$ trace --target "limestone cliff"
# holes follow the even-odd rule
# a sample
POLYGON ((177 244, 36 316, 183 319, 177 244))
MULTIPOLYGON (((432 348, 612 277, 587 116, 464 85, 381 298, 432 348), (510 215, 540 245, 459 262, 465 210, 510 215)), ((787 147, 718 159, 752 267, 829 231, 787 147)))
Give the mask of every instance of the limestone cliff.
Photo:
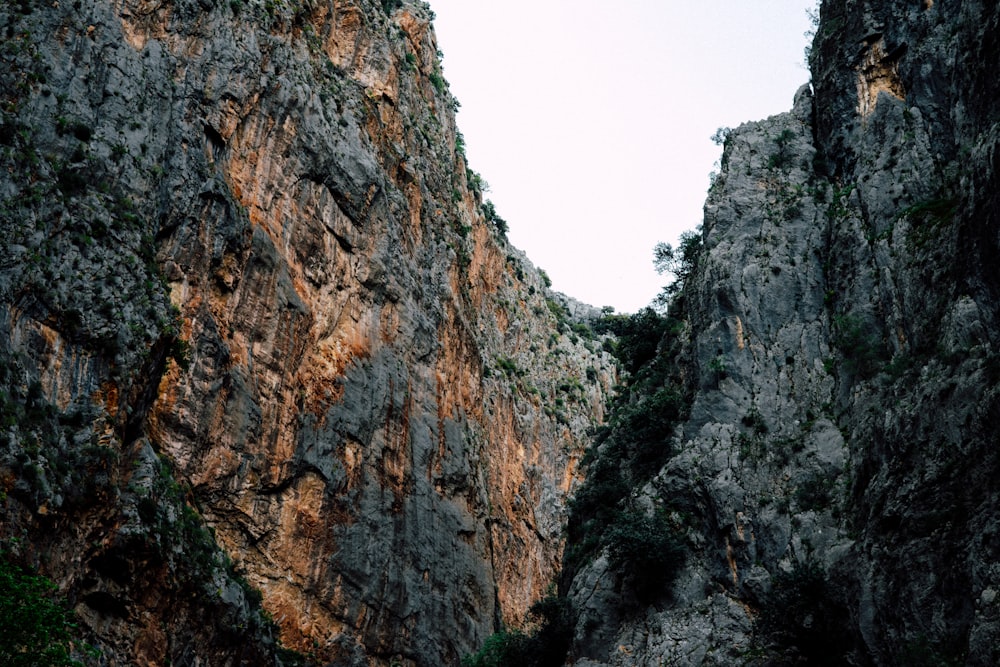
POLYGON ((672 440, 673 455, 649 482, 632 490, 622 504, 666 514, 685 551, 674 580, 648 603, 628 596, 609 549, 589 560, 565 587, 579 614, 573 656, 576 665, 731 665, 735 664, 992 665, 1000 663, 1000 545, 998 541, 1000 384, 997 330, 1000 323, 1000 179, 996 157, 1000 139, 1000 9, 995 3, 826 0, 811 54, 812 84, 796 93, 793 111, 731 130, 726 137, 721 172, 709 192, 697 261, 673 305, 687 322, 676 359, 687 366, 691 403, 672 440))
POLYGON ((562 550, 566 495, 573 485, 586 431, 600 421, 614 366, 586 325, 504 236, 504 223, 482 199, 479 177, 467 167, 426 4, 367 0, 25 0, 0 6, 0 175, 0 326, 2 551, 52 577, 80 617, 82 637, 99 651, 101 664, 274 664, 296 660, 277 641, 312 661, 342 665, 453 665, 503 624, 517 625, 555 577, 562 550))

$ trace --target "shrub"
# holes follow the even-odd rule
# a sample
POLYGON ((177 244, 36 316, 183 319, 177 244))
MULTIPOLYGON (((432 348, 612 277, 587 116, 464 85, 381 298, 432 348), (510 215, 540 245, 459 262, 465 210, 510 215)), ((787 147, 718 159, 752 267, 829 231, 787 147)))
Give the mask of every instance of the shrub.
POLYGON ((870 331, 865 321, 854 315, 840 315, 833 318, 833 323, 836 331, 835 342, 845 358, 845 367, 848 372, 855 373, 864 377, 871 375, 880 363, 887 355, 880 339, 870 331))
POLYGON ((641 601, 647 602, 656 598, 672 583, 684 562, 685 550, 682 540, 661 512, 649 517, 641 512, 629 510, 618 513, 608 532, 607 538, 609 563, 610 568, 621 576, 641 601))
POLYGON ((816 562, 797 563, 790 572, 778 572, 772 579, 772 589, 763 601, 757 623, 755 640, 759 643, 766 643, 771 652, 782 655, 792 663, 822 666, 844 665, 844 654, 850 648, 852 640, 846 624, 846 611, 831 595, 825 570, 816 562))
POLYGON ((496 633, 488 637, 482 649, 474 655, 466 656, 462 661, 463 667, 505 667, 526 664, 527 655, 526 644, 527 637, 519 631, 510 632, 504 631, 496 633))
POLYGON ((8 667, 40 667, 80 665, 70 657, 70 644, 75 626, 72 613, 63 602, 54 597, 55 586, 45 577, 25 571, 11 562, 6 554, 0 552, 0 629, 0 663, 8 667))
POLYGON ((772 169, 779 169, 783 170, 791 166, 794 158, 790 145, 795 136, 793 131, 789 129, 784 129, 774 140, 777 148, 776 152, 769 157, 768 163, 768 167, 772 169))
POLYGON ((497 369, 501 371, 505 375, 509 377, 521 377, 525 375, 525 371, 523 369, 519 368, 515 361, 507 357, 499 357, 496 362, 497 369))
POLYGON ((832 494, 833 478, 820 475, 809 478, 802 482, 795 491, 795 499, 800 509, 804 511, 822 511, 830 507, 833 499, 832 494))
POLYGON ((568 529, 571 542, 577 542, 591 529, 598 532, 609 523, 617 509, 617 505, 627 494, 628 490, 613 453, 600 458, 591 465, 586 481, 578 490, 569 502, 571 513, 568 529))
POLYGON ((429 79, 436 91, 440 94, 444 94, 447 89, 447 83, 441 74, 435 71, 429 74, 429 79))
POLYGON ((507 222, 497 214, 495 206, 492 201, 488 199, 480 206, 486 220, 493 224, 499 233, 503 236, 505 236, 509 230, 507 222))
POLYGON ((632 315, 608 315, 595 322, 594 329, 597 333, 613 333, 619 340, 612 348, 612 352, 628 373, 633 374, 656 357, 657 350, 664 335, 670 328, 671 319, 661 315, 651 308, 648 307, 632 315))
POLYGON ((675 249, 671 244, 660 242, 654 248, 654 266, 658 274, 669 274, 673 276, 673 281, 663 289, 657 301, 665 304, 670 302, 673 296, 680 292, 689 276, 696 270, 704 249, 700 231, 684 231, 679 238, 679 246, 675 249))
POLYGON ((675 425, 681 418, 684 407, 684 398, 674 386, 668 386, 659 389, 651 395, 645 395, 616 414, 616 421, 613 432, 620 438, 628 441, 626 448, 626 465, 634 481, 640 482, 654 475, 669 457, 672 452, 670 441, 675 425))
POLYGON ((480 651, 463 659, 462 667, 560 667, 564 664, 572 636, 574 621, 574 616, 571 605, 567 599, 549 595, 531 606, 528 621, 536 627, 529 635, 518 630, 497 632, 489 637, 480 651))

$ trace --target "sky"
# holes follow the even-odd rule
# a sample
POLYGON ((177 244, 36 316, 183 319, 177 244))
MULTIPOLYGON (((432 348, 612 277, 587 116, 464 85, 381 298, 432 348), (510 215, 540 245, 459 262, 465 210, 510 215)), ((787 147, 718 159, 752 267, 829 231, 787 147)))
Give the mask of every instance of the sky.
POLYGON ((613 306, 617 312, 634 312, 649 304, 668 280, 653 270, 653 246, 661 241, 676 245, 679 233, 699 226, 710 175, 722 150, 709 139, 717 130, 790 110, 795 92, 810 79, 804 64, 805 33, 811 28, 806 9, 813 10, 817 0, 503 0, 430 0, 446 80, 461 105, 456 122, 465 139, 469 166, 487 181, 498 214, 509 223, 509 240, 550 276, 555 289, 593 306, 613 306))

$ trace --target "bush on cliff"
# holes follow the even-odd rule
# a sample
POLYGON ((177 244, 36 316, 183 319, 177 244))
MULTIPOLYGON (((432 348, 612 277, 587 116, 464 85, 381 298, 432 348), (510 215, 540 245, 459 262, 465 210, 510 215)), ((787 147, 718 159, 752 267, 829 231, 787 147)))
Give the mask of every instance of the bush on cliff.
POLYGON ((81 664, 71 659, 70 644, 75 626, 72 612, 54 595, 55 587, 47 578, 27 571, 10 561, 7 554, 0 552, 0 642, 0 664, 10 667, 59 667, 81 664))
POLYGON ((755 641, 769 657, 767 665, 804 664, 823 666, 842 665, 853 641, 847 626, 846 610, 833 594, 826 571, 816 562, 796 563, 790 571, 777 573, 772 579, 771 591, 762 600, 755 629, 755 641))
POLYGON ((594 442, 583 461, 587 468, 587 477, 570 502, 570 513, 563 577, 566 582, 587 561, 606 549, 611 569, 641 602, 659 598, 669 587, 684 561, 683 537, 662 512, 649 516, 630 505, 631 490, 641 488, 656 475, 674 452, 672 445, 674 430, 687 414, 690 400, 678 351, 684 327, 682 301, 676 301, 665 316, 650 307, 633 315, 608 315, 595 328, 618 336, 613 351, 626 374, 615 392, 605 424, 594 433, 594 442))
POLYGON ((532 632, 526 633, 519 630, 503 631, 491 635, 486 641, 482 649, 475 654, 466 656, 462 662, 463 667, 559 667, 564 664, 573 632, 574 616, 569 600, 551 595, 535 603, 529 611, 529 626, 535 627, 532 632))
POLYGON ((618 514, 607 533, 609 567, 626 581, 638 599, 643 602, 651 602, 673 581, 684 562, 685 550, 681 537, 669 523, 662 511, 650 516, 640 511, 627 510, 618 514))

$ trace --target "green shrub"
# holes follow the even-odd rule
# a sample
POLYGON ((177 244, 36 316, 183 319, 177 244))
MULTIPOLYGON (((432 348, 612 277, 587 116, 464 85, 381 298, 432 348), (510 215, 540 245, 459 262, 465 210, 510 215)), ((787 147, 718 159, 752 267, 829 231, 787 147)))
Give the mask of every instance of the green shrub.
POLYGON ((792 165, 795 156, 791 150, 791 143, 795 136, 793 131, 789 129, 784 129, 774 140, 777 148, 776 152, 769 157, 768 164, 769 168, 782 170, 786 169, 792 165))
POLYGON ((559 325, 566 323, 568 319, 568 314, 565 308, 557 301, 550 298, 546 298, 546 304, 549 310, 556 320, 559 325))
MULTIPOLYGON (((676 425, 684 419, 690 403, 676 351, 679 345, 678 333, 683 330, 682 320, 677 319, 680 309, 675 306, 669 315, 661 315, 649 307, 633 315, 607 314, 593 325, 597 333, 613 333, 618 340, 611 350, 626 372, 623 383, 618 386, 605 423, 593 432, 594 442, 581 462, 588 467, 586 480, 571 500, 568 527, 568 544, 564 567, 570 576, 582 563, 613 543, 643 527, 629 515, 622 519, 622 507, 631 489, 641 487, 659 471, 673 453, 671 442, 676 425), (613 535, 609 532, 615 524, 624 531, 613 535)), ((624 548, 615 551, 623 560, 637 551, 624 548)), ((666 526, 664 539, 672 539, 673 530, 666 526)))
POLYGON ((570 542, 577 543, 583 540, 587 533, 598 533, 608 525, 616 512, 618 504, 628 494, 628 488, 613 455, 603 456, 592 464, 588 472, 586 482, 576 491, 569 504, 571 514, 568 527, 570 542))
POLYGON ((755 630, 755 642, 768 648, 770 653, 782 656, 790 664, 804 664, 820 666, 845 665, 844 655, 853 642, 846 624, 846 610, 831 594, 825 570, 817 562, 796 563, 790 572, 780 572, 773 576, 771 590, 762 602, 755 630))
POLYGON ((671 244, 660 242, 654 248, 654 266, 658 274, 668 274, 673 276, 672 282, 663 289, 656 301, 662 304, 669 304, 673 297, 681 291, 690 275, 696 270, 704 249, 700 231, 684 231, 679 238, 679 246, 675 249, 671 244))
POLYGON ((648 307, 632 315, 610 315, 603 317, 595 323, 594 330, 598 333, 613 333, 618 339, 617 344, 613 346, 612 352, 628 373, 633 374, 656 357, 657 350, 663 337, 668 331, 673 323, 671 319, 658 313, 653 309, 648 307))
POLYGON ((499 357, 496 362, 497 369, 507 376, 510 377, 521 377, 525 375, 525 371, 518 366, 515 361, 507 357, 499 357))
POLYGON ((481 206, 483 214, 487 221, 493 224, 497 231, 503 236, 505 236, 509 230, 507 222, 497 214, 495 206, 491 200, 487 199, 481 206))
POLYGON ((855 373, 863 377, 871 375, 888 355, 879 337, 871 331, 865 321, 859 317, 851 315, 841 315, 833 317, 833 322, 835 330, 835 342, 845 358, 845 369, 850 373, 855 373))
POLYGON ((535 603, 529 611, 529 624, 536 627, 529 635, 519 630, 503 631, 491 635, 477 653, 466 657, 462 660, 463 667, 560 667, 564 664, 572 636, 574 621, 574 616, 570 602, 553 594, 535 603))
POLYGON ((0 651, 0 663, 8 667, 40 667, 80 665, 70 657, 72 634, 76 628, 72 613, 63 601, 54 596, 55 586, 47 578, 24 570, 11 562, 7 554, 0 552, 0 651))
POLYGON ((436 91, 440 94, 444 94, 447 89, 447 83, 441 74, 435 71, 429 74, 429 79, 436 91))
POLYGON ((462 661, 463 667, 505 667, 524 664, 526 657, 525 645, 527 637, 519 631, 508 632, 504 631, 491 635, 486 641, 482 649, 474 655, 466 656, 462 661))
POLYGON ((802 482, 795 491, 795 499, 801 511, 821 511, 830 507, 833 499, 832 490, 834 481, 832 477, 819 475, 809 478, 802 482))
POLYGON ((654 600, 672 583, 684 562, 685 550, 680 537, 661 512, 650 517, 639 511, 628 510, 618 513, 607 533, 609 567, 622 577, 639 599, 646 602, 654 600))

